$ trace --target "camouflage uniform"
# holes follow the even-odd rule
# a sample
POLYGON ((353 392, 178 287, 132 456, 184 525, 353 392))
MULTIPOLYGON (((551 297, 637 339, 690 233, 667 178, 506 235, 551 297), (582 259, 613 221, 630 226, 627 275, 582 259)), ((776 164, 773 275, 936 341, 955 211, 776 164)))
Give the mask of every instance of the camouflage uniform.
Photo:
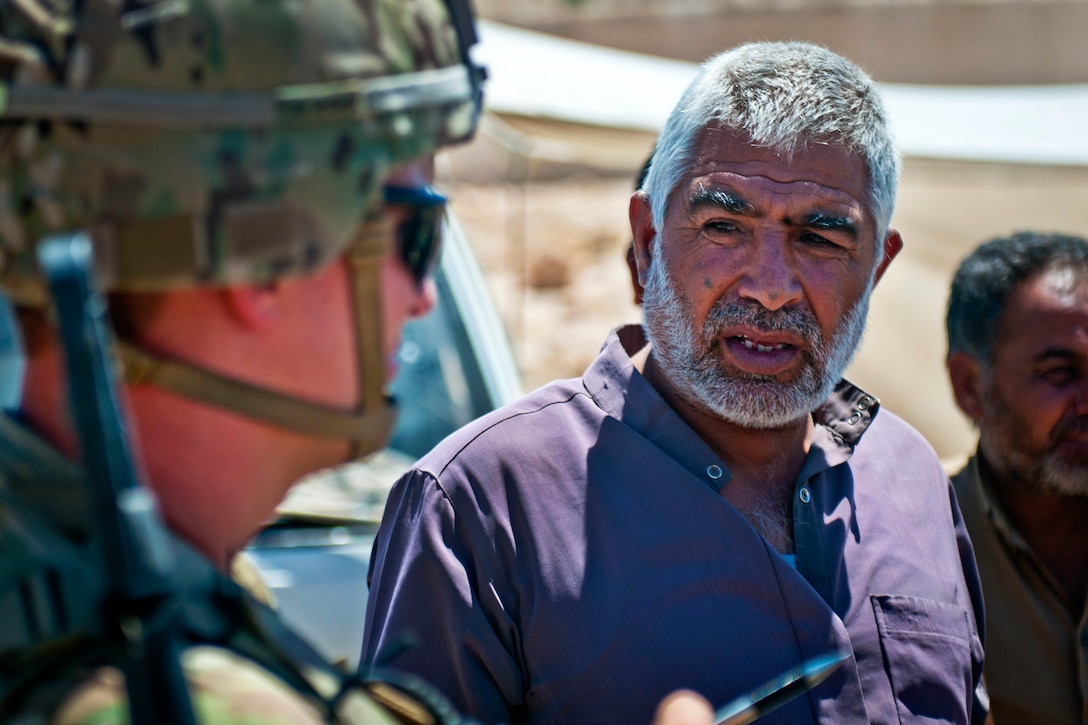
MULTIPOLYGON (((85 560, 94 544, 82 471, 8 415, 0 416, 0 532, 3 555, 0 562, 0 722, 51 723, 58 725, 109 725, 128 721, 121 674, 114 668, 93 666, 118 645, 98 642, 112 637, 95 615, 104 582, 85 560), (50 597, 64 604, 44 609, 50 597)), ((183 652, 182 659, 200 724, 239 723, 324 723, 332 719, 329 707, 342 691, 361 686, 364 691, 337 702, 334 715, 343 723, 438 722, 438 718, 413 698, 378 683, 355 683, 352 677, 329 666, 274 619, 271 610, 217 572, 181 540, 172 539, 179 580, 182 584, 182 637, 194 645, 183 652), (275 674, 293 683, 292 688, 275 684, 275 674)), ((408 680, 408 689, 421 686, 408 680)), ((423 689, 418 696, 432 696, 423 689)))
MULTIPOLYGON (((47 310, 51 302, 34 255, 40 238, 58 232, 85 231, 92 245, 100 290, 154 291, 188 286, 256 283, 313 271, 347 254, 353 276, 357 340, 381 340, 377 265, 388 252, 389 234, 371 218, 387 168, 471 136, 479 114, 482 71, 470 62, 471 17, 463 0, 166 0, 148 5, 136 0, 0 0, 0 288, 15 306, 47 310)), ((23 426, 16 411, 0 414, 0 721, 7 723, 111 723, 127 721, 127 699, 114 660, 125 647, 140 646, 141 638, 105 610, 101 538, 88 511, 87 476, 23 426)), ((421 684, 389 674, 395 685, 363 681, 327 665, 264 607, 178 539, 170 538, 177 594, 170 602, 191 699, 200 723, 455 722, 458 717, 421 684)), ((383 393, 384 368, 379 345, 358 345, 361 403, 356 411, 344 412, 261 389, 150 353, 121 339, 119 352, 128 378, 271 423, 320 436, 353 439, 360 455, 380 446, 388 432, 392 407, 383 393)), ((0 375, 9 375, 14 323, 0 313, 0 375)), ((0 394, 18 386, 0 379, 0 394)))

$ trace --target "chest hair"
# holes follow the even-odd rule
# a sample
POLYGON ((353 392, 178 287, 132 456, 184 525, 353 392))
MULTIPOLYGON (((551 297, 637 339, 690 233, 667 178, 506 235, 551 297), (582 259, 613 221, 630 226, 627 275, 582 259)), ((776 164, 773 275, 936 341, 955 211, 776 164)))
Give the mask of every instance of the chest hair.
POLYGON ((793 480, 779 481, 770 484, 765 480, 756 482, 749 478, 739 480, 736 476, 722 489, 722 494, 749 522, 762 537, 779 553, 789 554, 794 552, 792 510, 793 480))

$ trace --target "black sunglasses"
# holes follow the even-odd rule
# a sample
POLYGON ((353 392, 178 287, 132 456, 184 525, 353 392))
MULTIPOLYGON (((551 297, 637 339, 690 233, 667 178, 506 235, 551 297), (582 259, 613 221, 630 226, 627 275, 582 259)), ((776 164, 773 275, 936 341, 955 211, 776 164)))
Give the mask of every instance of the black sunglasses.
POLYGON ((397 248, 402 260, 418 284, 422 284, 432 271, 438 259, 441 246, 443 220, 448 199, 430 185, 421 187, 384 186, 384 200, 386 204, 404 207, 407 212, 406 219, 397 226, 397 248))

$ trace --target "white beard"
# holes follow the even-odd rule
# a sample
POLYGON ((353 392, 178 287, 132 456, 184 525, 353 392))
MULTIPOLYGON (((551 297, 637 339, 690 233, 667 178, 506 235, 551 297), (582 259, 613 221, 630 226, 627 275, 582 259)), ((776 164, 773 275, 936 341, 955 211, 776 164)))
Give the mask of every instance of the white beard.
POLYGON ((678 293, 666 270, 658 243, 654 249, 643 300, 645 331, 663 373, 679 394, 691 403, 741 427, 756 429, 775 429, 785 427, 809 415, 824 403, 844 374, 863 336, 874 279, 872 274, 861 297, 840 322, 829 343, 825 339, 811 310, 798 306, 770 312, 754 301, 716 304, 697 336, 694 328, 690 306, 678 293), (767 330, 787 330, 800 334, 809 344, 803 369, 792 381, 782 382, 773 377, 747 373, 722 364, 718 348, 721 344, 720 331, 724 326, 743 324, 767 330))

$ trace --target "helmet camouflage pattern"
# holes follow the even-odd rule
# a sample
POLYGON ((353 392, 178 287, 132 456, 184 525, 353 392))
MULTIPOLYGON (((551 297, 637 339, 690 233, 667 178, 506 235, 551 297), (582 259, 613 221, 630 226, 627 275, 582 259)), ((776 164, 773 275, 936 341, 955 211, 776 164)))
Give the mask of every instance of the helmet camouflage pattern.
POLYGON ((181 285, 245 283, 313 270, 344 252, 379 192, 385 168, 471 136, 478 114, 480 73, 468 60, 465 35, 472 32, 467 6, 451 10, 442 0, 171 0, 142 4, 127 0, 4 0, 0 5, 0 276, 15 304, 42 304, 44 292, 35 268, 33 247, 42 234, 79 228, 91 234, 102 288, 152 291, 181 285))
POLYGON ((129 382, 149 384, 276 425, 320 437, 354 439, 358 456, 382 446, 391 427, 393 409, 385 394, 378 267, 391 248, 391 229, 374 219, 387 169, 473 135, 480 111, 483 71, 468 56, 476 34, 466 0, 0 0, 0 288, 18 306, 45 307, 49 298, 36 261, 36 244, 51 233, 84 233, 91 241, 101 291, 155 291, 187 286, 248 284, 313 271, 346 254, 352 268, 361 399, 356 411, 334 409, 252 386, 179 361, 161 359, 127 340, 119 348, 129 382))

